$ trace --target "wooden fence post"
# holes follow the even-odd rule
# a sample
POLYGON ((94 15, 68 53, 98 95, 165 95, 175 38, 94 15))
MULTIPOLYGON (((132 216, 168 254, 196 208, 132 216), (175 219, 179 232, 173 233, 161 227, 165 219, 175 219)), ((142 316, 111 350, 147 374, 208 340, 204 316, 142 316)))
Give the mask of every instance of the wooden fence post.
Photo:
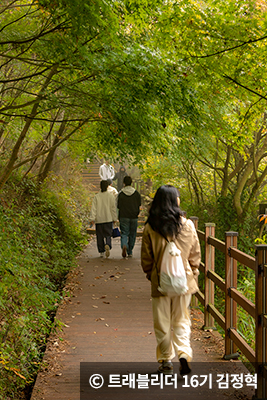
POLYGON ((258 377, 256 395, 254 398, 259 399, 266 399, 267 395, 267 281, 267 245, 256 245, 256 251, 255 288, 255 295, 256 319, 255 334, 256 340, 255 344, 256 362, 255 368, 258 377))
POLYGON ((194 224, 196 231, 198 228, 198 224, 199 218, 195 216, 191 216, 190 219, 194 224))
POLYGON ((229 247, 233 247, 237 248, 237 240, 238 232, 226 232, 225 235, 225 353, 224 358, 227 359, 237 358, 240 355, 237 352, 237 346, 230 337, 230 329, 237 329, 237 305, 235 301, 230 297, 229 288, 237 288, 237 261, 229 256, 229 247))
POLYGON ((215 223, 206 223, 205 226, 205 277, 204 300, 204 325, 203 329, 215 329, 214 323, 214 319, 208 311, 208 304, 214 305, 214 283, 208 277, 208 271, 210 270, 214 271, 215 267, 215 251, 214 247, 208 244, 208 237, 210 236, 215 237, 215 223))
MULTIPOLYGON (((193 307, 197 308, 198 306, 198 300, 196 296, 194 295, 193 294, 191 301, 191 307, 193 307)), ((194 224, 196 231, 198 228, 198 224, 199 218, 195 216, 191 216, 190 218, 194 224)), ((197 284, 198 282, 198 276, 197 278, 197 284)))

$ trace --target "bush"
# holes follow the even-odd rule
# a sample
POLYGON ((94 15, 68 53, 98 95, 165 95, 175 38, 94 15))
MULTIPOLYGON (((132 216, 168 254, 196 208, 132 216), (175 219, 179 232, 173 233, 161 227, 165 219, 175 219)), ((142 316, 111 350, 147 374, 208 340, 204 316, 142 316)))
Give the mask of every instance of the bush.
POLYGON ((41 191, 29 181, 21 185, 11 185, 1 199, 0 208, 0 239, 1 243, 0 264, 0 379, 0 399, 16 399, 23 398, 22 393, 33 383, 41 361, 47 337, 51 330, 55 313, 60 297, 61 290, 67 273, 74 264, 75 257, 85 242, 85 237, 81 230, 81 220, 75 215, 70 219, 68 210, 60 198, 48 191, 41 191))

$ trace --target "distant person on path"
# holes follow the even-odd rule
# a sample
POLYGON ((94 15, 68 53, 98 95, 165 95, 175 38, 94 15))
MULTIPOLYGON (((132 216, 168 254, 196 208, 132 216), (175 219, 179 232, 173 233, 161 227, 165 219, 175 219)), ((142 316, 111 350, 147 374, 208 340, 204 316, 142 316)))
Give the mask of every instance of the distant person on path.
POLYGON ((117 200, 118 193, 117 189, 112 186, 112 181, 111 179, 107 179, 108 185, 107 191, 113 194, 116 200, 117 200))
POLYGON ((115 171, 112 165, 111 166, 109 160, 106 160, 105 163, 102 164, 99 169, 99 175, 101 179, 101 180, 105 180, 109 179, 113 180, 115 175, 115 171))
POLYGON ((124 166, 121 166, 119 170, 115 175, 113 179, 116 180, 117 180, 117 189, 119 193, 123 187, 123 181, 126 175, 127 177, 128 175, 124 166))
POLYGON ((169 185, 164 185, 158 189, 153 200, 145 226, 143 234, 141 252, 141 264, 144 272, 146 273, 147 279, 151 281, 151 290, 154 327, 157 344, 156 354, 157 359, 160 364, 158 371, 164 374, 173 374, 173 367, 172 360, 177 353, 180 363, 180 372, 181 376, 189 374, 191 370, 189 362, 192 360, 192 350, 190 341, 191 327, 190 315, 188 309, 192 294, 198 290, 197 279, 201 257, 199 241, 193 222, 185 218, 179 206, 180 202, 179 190, 174 187, 169 185), (167 244, 167 240, 174 241, 177 247, 181 252, 182 261, 186 272, 188 291, 183 295, 171 296, 164 295, 158 290, 159 284, 159 273, 164 251, 167 244))
POLYGON ((91 224, 95 224, 96 228, 97 243, 97 247, 100 254, 100 257, 104 257, 104 253, 108 258, 112 247, 111 240, 113 226, 113 222, 117 222, 117 215, 116 202, 113 194, 107 191, 108 186, 108 182, 105 180, 101 180, 100 185, 101 191, 95 195, 92 204, 91 212, 90 216, 91 224))
POLYGON ((128 253, 128 257, 132 257, 132 252, 135 244, 139 212, 140 212, 141 201, 141 197, 140 193, 131 186, 132 182, 132 179, 129 175, 124 178, 124 188, 119 192, 117 206, 119 210, 119 218, 121 234, 121 239, 122 257, 125 259, 128 253))

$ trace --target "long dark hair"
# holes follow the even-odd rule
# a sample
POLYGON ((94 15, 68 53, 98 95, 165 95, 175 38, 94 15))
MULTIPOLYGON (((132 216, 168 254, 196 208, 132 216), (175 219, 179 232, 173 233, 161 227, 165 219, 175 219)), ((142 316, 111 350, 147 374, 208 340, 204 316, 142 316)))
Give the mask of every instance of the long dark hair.
POLYGON ((159 233, 166 238, 173 238, 177 237, 181 229, 181 217, 183 213, 178 205, 177 199, 180 195, 178 189, 173 186, 169 185, 164 185, 159 187, 155 195, 149 211, 149 216, 146 223, 149 223, 153 230, 159 233))

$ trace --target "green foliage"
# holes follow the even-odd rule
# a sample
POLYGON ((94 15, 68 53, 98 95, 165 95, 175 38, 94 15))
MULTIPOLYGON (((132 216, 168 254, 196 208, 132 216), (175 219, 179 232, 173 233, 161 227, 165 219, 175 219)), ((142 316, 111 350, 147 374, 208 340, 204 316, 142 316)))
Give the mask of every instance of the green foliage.
POLYGON ((255 240, 255 244, 267 244, 267 236, 266 234, 264 235, 260 238, 256 238, 255 240))
POLYGON ((38 370, 45 346, 47 336, 50 332, 58 303, 61 297, 61 292, 66 274, 74 265, 75 256, 85 241, 79 225, 75 226, 74 217, 69 225, 69 215, 63 218, 63 206, 57 198, 47 191, 40 194, 37 188, 30 182, 26 182, 22 185, 10 185, 5 194, 1 199, 0 210, 0 238, 1 242, 0 265, 0 368, 1 372, 0 393, 0 398, 18 399, 21 391, 31 385, 38 370), (13 201, 5 201, 10 197, 16 197, 13 201))

